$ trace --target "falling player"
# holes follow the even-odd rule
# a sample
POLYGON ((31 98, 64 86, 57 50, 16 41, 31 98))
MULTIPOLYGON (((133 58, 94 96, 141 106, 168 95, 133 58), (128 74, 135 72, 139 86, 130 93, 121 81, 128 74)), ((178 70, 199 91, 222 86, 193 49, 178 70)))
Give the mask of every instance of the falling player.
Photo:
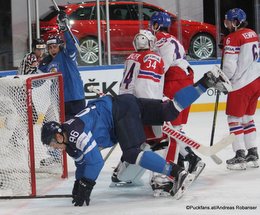
POLYGON ((163 158, 157 154, 151 151, 143 151, 139 148, 146 138, 144 132, 143 125, 162 125, 164 121, 174 120, 180 112, 192 103, 210 87, 226 92, 230 90, 230 86, 229 82, 220 70, 215 69, 208 72, 197 82, 193 85, 184 88, 175 94, 174 98, 165 102, 158 100, 137 98, 130 94, 115 96, 117 97, 105 96, 98 99, 89 101, 86 108, 71 119, 61 125, 56 122, 49 122, 43 125, 41 137, 43 143, 56 149, 63 149, 75 160, 76 170, 75 176, 76 178, 73 189, 73 200, 74 206, 81 206, 85 203, 89 206, 90 195, 102 168, 104 164, 104 162, 98 147, 107 148, 112 146, 118 142, 123 152, 123 161, 133 164, 137 164, 146 169, 167 175, 169 178, 175 177, 177 184, 177 198, 180 198, 194 179, 194 177, 179 166, 173 163, 169 163, 163 158))

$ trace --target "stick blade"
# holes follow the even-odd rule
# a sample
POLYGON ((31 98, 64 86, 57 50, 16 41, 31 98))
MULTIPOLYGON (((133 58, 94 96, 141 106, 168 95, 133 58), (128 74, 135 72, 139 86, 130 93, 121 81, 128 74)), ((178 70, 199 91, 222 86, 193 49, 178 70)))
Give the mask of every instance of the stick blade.
POLYGON ((216 154, 220 151, 225 148, 229 145, 234 142, 235 138, 235 135, 234 134, 230 134, 219 141, 212 146, 210 148, 210 154, 211 156, 216 154))
POLYGON ((212 155, 210 156, 213 161, 218 165, 222 164, 222 162, 223 162, 221 158, 220 158, 216 155, 212 155))

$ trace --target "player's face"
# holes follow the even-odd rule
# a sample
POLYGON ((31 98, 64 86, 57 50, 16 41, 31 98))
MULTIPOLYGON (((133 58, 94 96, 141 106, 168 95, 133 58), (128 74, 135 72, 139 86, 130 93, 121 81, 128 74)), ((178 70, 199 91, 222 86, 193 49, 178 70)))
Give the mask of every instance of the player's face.
POLYGON ((41 58, 45 52, 45 49, 35 49, 35 55, 38 57, 36 58, 41 58))
POLYGON ((224 22, 224 26, 231 32, 235 31, 234 30, 233 22, 229 20, 226 20, 225 18, 224 22))
POLYGON ((58 133, 57 133, 53 139, 52 139, 50 143, 50 147, 55 148, 53 149, 58 149, 65 150, 66 148, 66 144, 64 144, 64 136, 58 133))
POLYGON ((59 45, 57 44, 51 44, 49 45, 48 46, 48 51, 50 55, 54 58, 57 54, 59 51, 59 45))

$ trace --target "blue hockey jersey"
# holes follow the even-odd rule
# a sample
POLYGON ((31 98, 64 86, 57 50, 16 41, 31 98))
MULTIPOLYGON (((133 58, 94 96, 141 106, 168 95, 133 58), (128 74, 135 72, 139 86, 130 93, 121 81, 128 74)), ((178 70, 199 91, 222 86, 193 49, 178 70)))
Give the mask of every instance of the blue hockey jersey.
POLYGON ((66 43, 65 47, 61 48, 61 49, 57 55, 52 59, 50 55, 45 58, 39 66, 39 70, 40 70, 45 73, 54 71, 57 72, 61 72, 63 77, 64 85, 64 92, 65 102, 83 99, 85 98, 84 91, 83 82, 80 76, 79 69, 78 71, 76 58, 77 56, 77 49, 71 37, 67 31, 65 31, 64 34, 64 38, 66 42, 66 43))
POLYGON ((63 124, 63 128, 66 132, 68 136, 68 142, 66 152, 74 159, 76 167, 76 179, 79 179, 83 177, 93 180, 96 180, 103 166, 104 162, 101 154, 99 149, 110 147, 114 145, 117 142, 115 137, 112 113, 112 98, 109 96, 104 96, 102 98, 90 101, 85 109, 80 112, 73 118, 67 121, 63 124))

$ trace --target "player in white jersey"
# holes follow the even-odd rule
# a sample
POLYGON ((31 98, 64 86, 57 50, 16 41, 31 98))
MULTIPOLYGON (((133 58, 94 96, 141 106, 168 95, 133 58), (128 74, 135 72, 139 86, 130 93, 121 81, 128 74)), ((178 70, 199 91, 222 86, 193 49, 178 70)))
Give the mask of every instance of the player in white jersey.
POLYGON ((145 30, 141 30, 135 37, 133 41, 134 46, 136 51, 129 55, 125 61, 125 65, 123 78, 120 85, 119 94, 125 94, 129 93, 134 95, 140 98, 147 98, 162 99, 163 95, 164 77, 164 64, 161 57, 150 49, 154 48, 155 38, 150 31, 145 30))
MULTIPOLYGON (((194 76, 193 71, 190 65, 186 59, 186 55, 185 50, 183 46, 173 35, 169 34, 169 28, 171 25, 171 20, 170 16, 166 13, 162 12, 155 12, 152 16, 150 22, 150 27, 154 33, 157 39, 156 45, 157 51, 163 59, 165 66, 166 75, 165 73, 164 95, 172 99, 172 96, 179 90, 193 83, 194 76)), ((188 161, 188 171, 197 175, 199 175, 205 166, 205 165, 197 155, 188 147, 182 144, 178 144, 180 153, 176 153, 176 140, 172 139, 171 138, 166 159, 169 161, 178 160, 178 164, 184 166, 184 161, 188 161)), ((190 106, 180 113, 177 119, 171 122, 172 126, 176 129, 182 131, 183 125, 187 123, 190 106)), ((156 180, 152 178, 154 187, 162 187, 156 184, 156 180)), ((160 180, 156 175, 156 179, 160 180)))
POLYGON ((232 146, 235 153, 235 157, 226 161, 228 169, 246 169, 247 166, 255 167, 259 166, 257 162, 259 158, 257 150, 256 135, 256 129, 253 117, 256 109, 258 99, 260 95, 260 68, 257 62, 259 58, 259 42, 258 35, 253 30, 246 28, 247 24, 245 12, 241 9, 235 8, 228 11, 225 16, 224 25, 229 30, 230 34, 227 35, 224 40, 223 59, 223 71, 232 83, 233 91, 228 94, 226 111, 230 132, 236 134, 236 139, 232 146))
MULTIPOLYGON (((136 51, 128 56, 125 62, 124 73, 123 78, 120 84, 119 94, 132 94, 139 98, 146 98, 161 99, 163 98, 164 76, 165 73, 163 60, 158 54, 153 51, 154 45, 156 39, 154 35, 149 31, 145 30, 141 30, 135 37, 133 41, 133 45, 136 51)), ((118 166, 113 173, 112 178, 111 177, 113 183, 118 186, 128 184, 135 185, 140 183, 140 179, 142 176, 145 170, 137 165, 132 165, 125 162, 119 162, 118 166)), ((145 132, 148 139, 154 138, 162 136, 161 126, 144 126, 145 132)), ((151 147, 147 144, 145 142, 142 146, 143 150, 147 150, 151 147)))

